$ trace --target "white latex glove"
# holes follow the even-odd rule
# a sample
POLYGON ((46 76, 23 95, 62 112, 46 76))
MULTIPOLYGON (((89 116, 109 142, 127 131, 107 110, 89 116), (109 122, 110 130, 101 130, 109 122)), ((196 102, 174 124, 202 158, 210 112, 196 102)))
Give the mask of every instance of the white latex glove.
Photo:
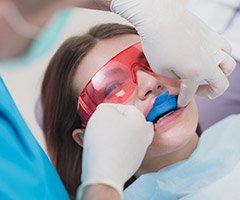
POLYGON ((105 184, 110 186, 117 190, 121 197, 124 184, 137 170, 139 168, 147 149, 153 138, 154 131, 152 123, 146 121, 144 115, 136 107, 128 105, 110 104, 100 104, 91 117, 87 125, 84 136, 83 151, 82 172, 81 185, 78 192, 78 199, 81 199, 85 186, 93 184, 105 184))
POLYGON ((229 84, 226 76, 232 72, 236 64, 233 58, 229 55, 231 52, 231 47, 228 42, 210 28, 202 21, 190 12, 176 0, 112 0, 111 10, 120 15, 134 25, 141 37, 143 49, 150 65, 156 73, 167 76, 181 78, 181 86, 178 101, 178 106, 185 106, 191 100, 195 93, 210 98, 214 98, 220 95, 228 88, 229 84), (199 86, 204 79, 208 84, 199 86))

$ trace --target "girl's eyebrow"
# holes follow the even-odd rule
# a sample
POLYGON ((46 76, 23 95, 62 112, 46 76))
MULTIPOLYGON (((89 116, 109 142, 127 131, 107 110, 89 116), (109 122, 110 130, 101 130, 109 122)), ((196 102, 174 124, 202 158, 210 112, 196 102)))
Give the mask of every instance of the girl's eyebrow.
POLYGON ((110 70, 105 73, 106 76, 111 76, 112 74, 123 73, 123 70, 120 68, 114 68, 110 70))

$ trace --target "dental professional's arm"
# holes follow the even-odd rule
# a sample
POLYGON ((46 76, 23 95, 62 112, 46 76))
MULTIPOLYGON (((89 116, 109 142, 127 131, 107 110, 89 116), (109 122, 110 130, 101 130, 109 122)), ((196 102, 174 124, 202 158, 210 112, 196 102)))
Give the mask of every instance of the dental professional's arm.
POLYGON ((78 7, 87 8, 101 10, 110 11, 110 7, 112 0, 81 0, 79 1, 78 1, 77 5, 78 7))
POLYGON ((153 124, 149 122, 147 122, 143 114, 136 107, 129 105, 105 104, 101 104, 93 114, 88 123, 84 134, 83 149, 82 169, 81 184, 78 190, 77 196, 78 200, 99 199, 104 199, 115 200, 122 199, 124 183, 136 172, 142 162, 148 147, 152 141, 154 133, 153 124))
POLYGON ((120 200, 121 198, 118 192, 113 188, 107 185, 102 184, 98 184, 96 185, 91 185, 87 186, 84 192, 83 191, 83 195, 81 199, 82 200, 116 200, 120 200))
MULTIPOLYGON (((231 47, 229 43, 197 17, 187 10, 183 4, 184 0, 87 0, 54 0, 50 1, 46 0, 35 0, 31 1, 23 0, 13 0, 14 5, 15 4, 25 20, 29 23, 31 31, 33 29, 31 36, 36 36, 49 18, 56 12, 68 6, 73 6, 104 10, 111 10, 115 13, 120 15, 134 25, 140 35, 144 52, 151 66, 156 73, 167 76, 180 78, 181 82, 180 93, 178 99, 178 106, 183 106, 187 105, 194 95, 197 94, 211 99, 221 95, 228 87, 229 83, 227 77, 233 70, 236 64, 235 60, 231 57, 231 47), (199 85, 205 80, 206 85, 199 85)), ((14 46, 4 53, 0 53, 0 59, 4 59, 18 56, 28 49, 31 40, 24 38, 14 46)), ((4 1, 3 9, 11 1, 4 1)), ((26 28, 20 27, 26 32, 26 28)), ((5 46, 9 47, 8 42, 5 46)), ((14 21, 17 18, 13 16, 14 21)))
MULTIPOLYGON (((13 0, 13 1, 5 1, 1 2, 0 16, 3 10, 16 10, 11 8, 11 2, 16 6, 22 16, 22 20, 16 20, 21 22, 25 20, 28 23, 17 23, 24 32, 31 30, 31 40, 24 38, 18 38, 19 34, 14 35, 18 40, 16 44, 3 53, 0 53, 0 59, 5 59, 18 56, 22 54, 28 49, 33 39, 39 34, 41 29, 51 17, 56 12, 68 6, 73 6, 104 10, 111 10, 115 13, 120 15, 134 25, 141 37, 144 52, 151 66, 156 73, 167 76, 176 77, 181 78, 181 86, 178 101, 178 106, 185 106, 195 94, 210 98, 214 98, 222 94, 228 88, 229 84, 227 77, 233 70, 236 64, 234 60, 231 56, 231 47, 229 43, 218 34, 212 30, 203 22, 197 17, 187 10, 182 4, 184 0, 86 0, 35 0, 31 1, 23 0, 13 0), (202 81, 206 81, 206 85, 200 85, 202 81), (27 24, 26 29, 22 26, 27 24)), ((10 29, 16 30, 15 26, 11 27, 7 26, 7 32, 13 32, 10 29)), ((13 14, 10 21, 15 22, 17 17, 13 14)), ((7 47, 11 45, 6 42, 7 47)))

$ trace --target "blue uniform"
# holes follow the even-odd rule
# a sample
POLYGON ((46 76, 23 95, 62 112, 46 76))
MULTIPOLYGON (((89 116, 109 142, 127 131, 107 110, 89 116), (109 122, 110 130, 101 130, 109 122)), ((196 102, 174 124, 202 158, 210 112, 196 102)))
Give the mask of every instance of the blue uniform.
POLYGON ((46 200, 59 199, 64 200, 69 199, 68 195, 55 169, 40 146, 35 139, 20 114, 1 77, 0 78, 0 199, 3 200, 14 199, 35 200, 33 199, 46 200))

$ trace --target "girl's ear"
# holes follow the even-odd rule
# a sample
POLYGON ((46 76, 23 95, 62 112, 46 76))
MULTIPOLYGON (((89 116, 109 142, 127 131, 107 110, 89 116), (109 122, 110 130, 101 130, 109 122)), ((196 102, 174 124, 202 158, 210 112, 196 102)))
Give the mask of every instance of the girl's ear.
POLYGON ((72 137, 75 142, 82 147, 83 147, 84 132, 84 129, 75 129, 72 133, 72 137))

